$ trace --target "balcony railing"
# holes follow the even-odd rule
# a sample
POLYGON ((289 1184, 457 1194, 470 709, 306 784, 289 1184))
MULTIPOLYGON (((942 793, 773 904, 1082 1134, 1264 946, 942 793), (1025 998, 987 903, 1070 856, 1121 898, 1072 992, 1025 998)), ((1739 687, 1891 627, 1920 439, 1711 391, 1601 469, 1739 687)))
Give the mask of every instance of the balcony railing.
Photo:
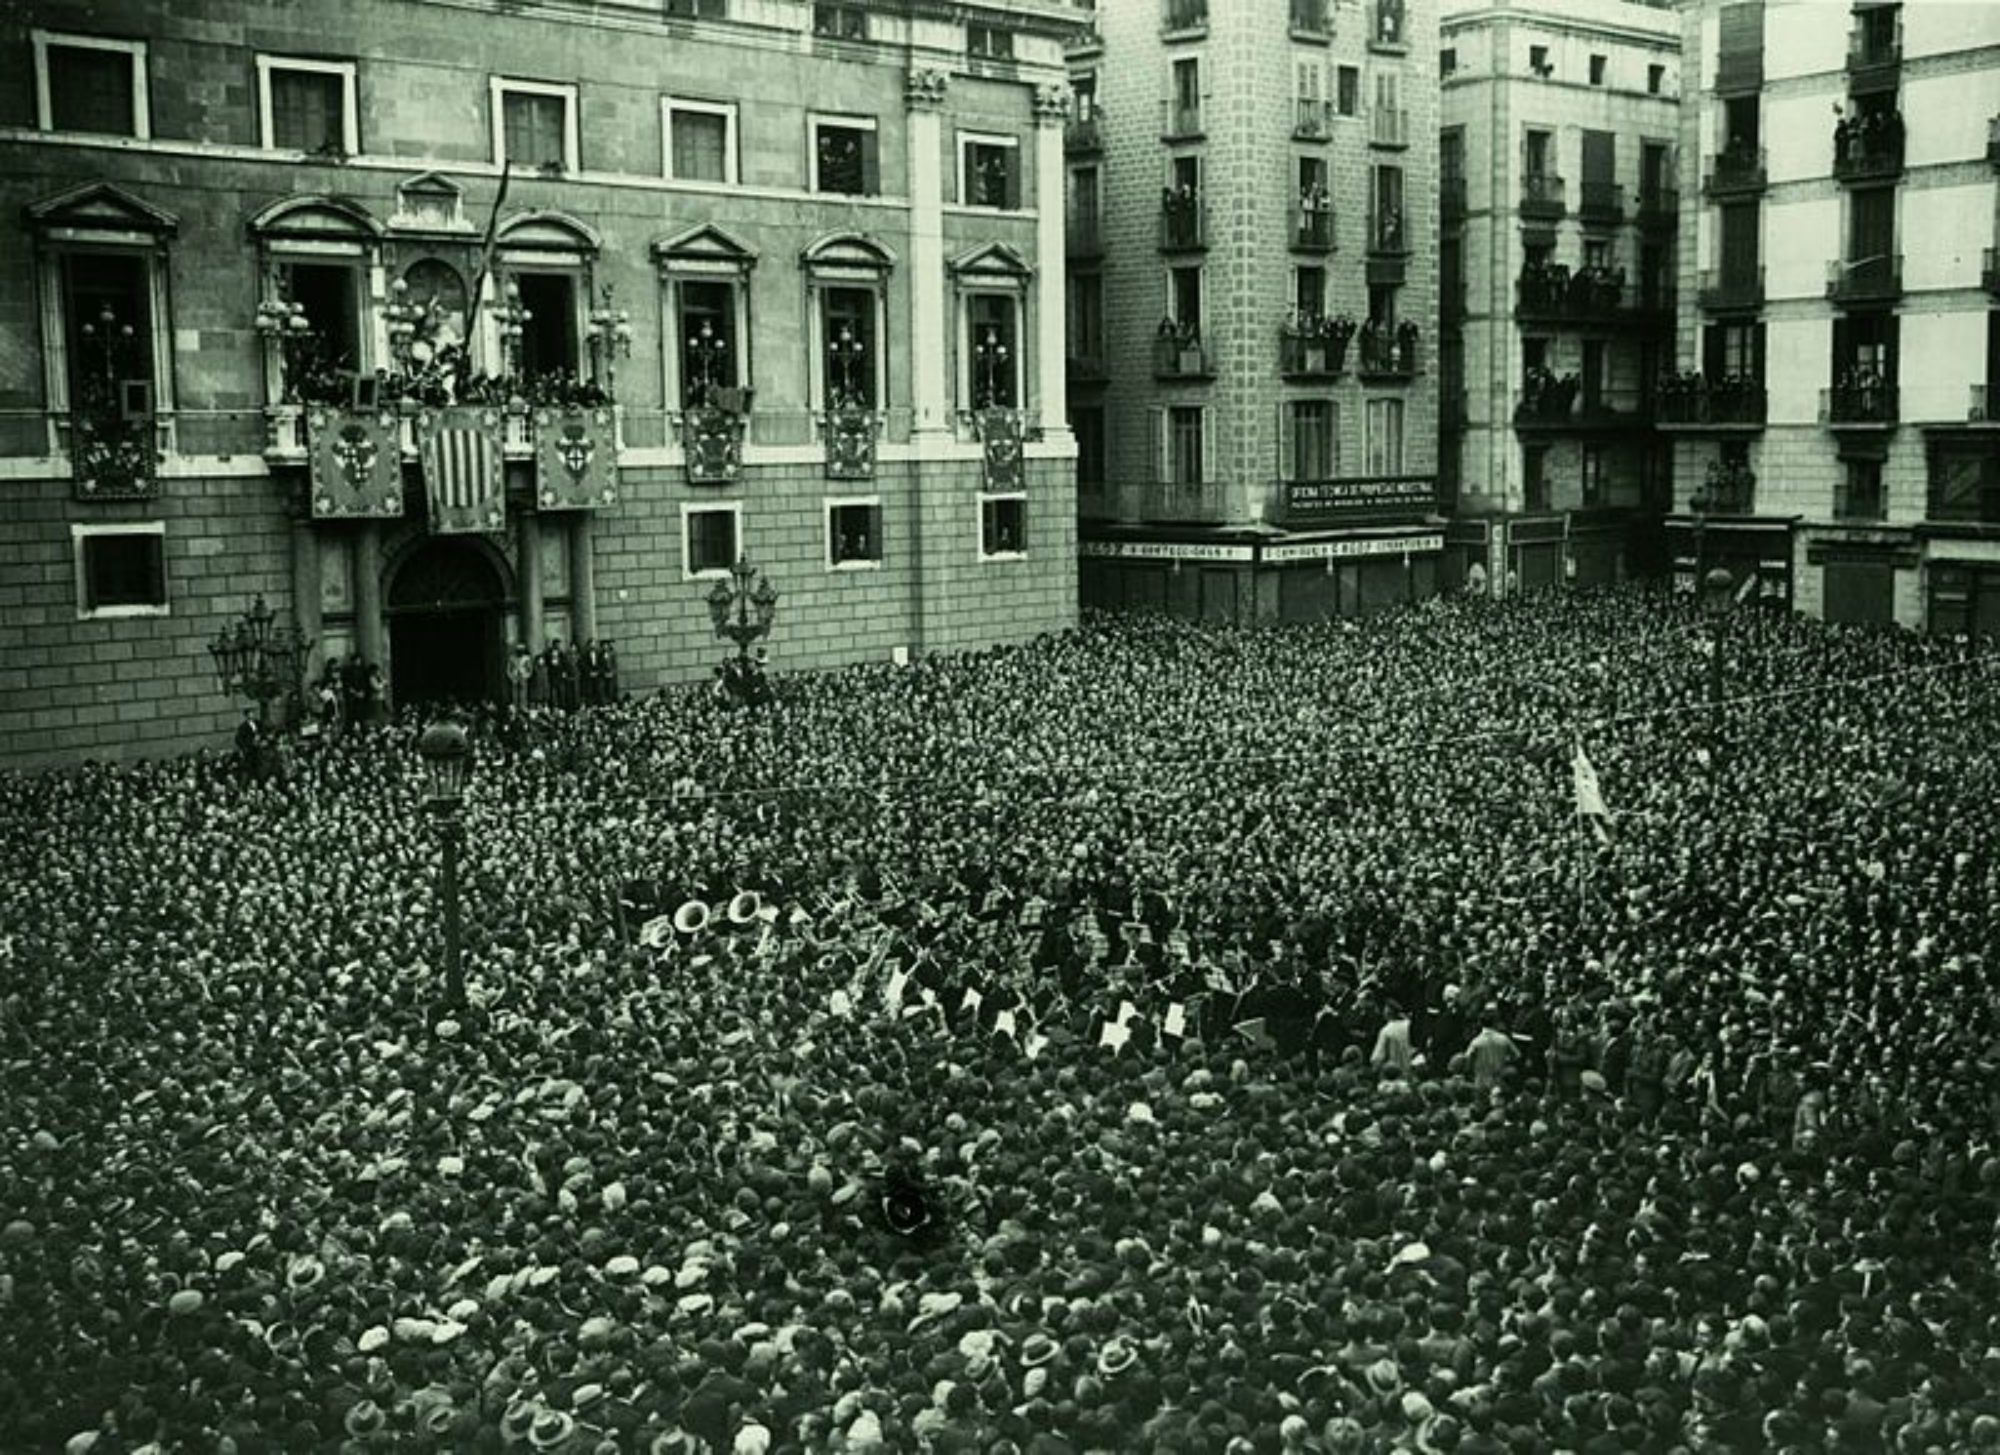
POLYGON ((1088 113, 1074 117, 1065 124, 1065 150, 1080 153, 1101 151, 1104 145, 1102 108, 1093 105, 1088 113))
POLYGON ((1392 327, 1371 322, 1362 326, 1358 336, 1358 373, 1363 379, 1404 380, 1414 377, 1419 370, 1419 332, 1415 323, 1405 322, 1392 327))
POLYGON ((1334 212, 1324 198, 1303 197, 1295 213, 1292 246, 1299 251, 1328 252, 1335 248, 1334 212))
POLYGON ((1184 330, 1173 334, 1163 332, 1155 341, 1154 370, 1156 378, 1168 380, 1207 379, 1213 377, 1216 368, 1213 354, 1197 333, 1184 330))
POLYGON ((2000 299, 2000 249, 1989 247, 1983 250, 1981 284, 1985 291, 1996 299, 2000 299))
POLYGON ((1372 113, 1371 141, 1375 146, 1404 148, 1409 142, 1409 113, 1404 109, 1381 106, 1376 106, 1372 113))
POLYGON ((1904 124, 1899 111, 1866 114, 1856 122, 1842 121, 1835 126, 1833 175, 1842 182, 1874 180, 1900 175, 1904 165, 1904 124))
POLYGON ((1332 34, 1329 0, 1290 0, 1290 28, 1293 34, 1313 38, 1324 38, 1332 34))
POLYGON ((1367 221, 1368 250, 1374 254, 1403 255, 1410 251, 1407 228, 1401 210, 1392 207, 1381 211, 1370 210, 1367 221))
POLYGON ((1826 295, 1831 300, 1841 303, 1894 299, 1903 292, 1901 255, 1884 255, 1851 262, 1836 260, 1829 262, 1826 295))
POLYGON ((1560 220, 1567 211, 1565 181, 1560 175, 1531 173, 1523 177, 1519 211, 1521 217, 1560 220))
POLYGON ((1162 134, 1169 139, 1188 139, 1200 136, 1203 131, 1202 105, 1198 102, 1185 103, 1169 99, 1162 101, 1162 134))
POLYGON ((1851 30, 1846 66, 1850 87, 1856 90, 1873 90, 1893 85, 1899 72, 1902 60, 1900 26, 1889 34, 1873 33, 1864 26, 1851 30))
POLYGON ((1517 279, 1516 315, 1522 318, 1605 319, 1617 314, 1627 303, 1626 278, 1622 269, 1582 268, 1573 272, 1564 264, 1529 264, 1517 279))
POLYGON ((1767 390, 1760 380, 1732 377, 1709 380, 1697 374, 1668 377, 1655 390, 1657 424, 1665 428, 1730 430, 1762 430, 1767 418, 1767 390))
POLYGON ((1895 386, 1881 383, 1855 383, 1822 390, 1820 398, 1820 421, 1830 427, 1885 428, 1895 425, 1898 419, 1899 391, 1895 386))
POLYGON ((1094 258, 1102 255, 1105 250, 1105 239, 1102 219, 1095 216, 1072 216, 1066 222, 1066 251, 1068 256, 1078 258, 1094 258))
POLYGON ((1296 378, 1318 378, 1335 377, 1345 372, 1348 349, 1355 328, 1351 321, 1320 319, 1290 319, 1280 328, 1280 368, 1283 375, 1296 378))
POLYGON ((1537 381, 1517 395, 1513 416, 1516 429, 1527 433, 1536 431, 1582 433, 1604 430, 1619 431, 1645 426, 1650 420, 1652 397, 1642 390, 1585 390, 1582 379, 1572 375, 1562 378, 1547 377, 1537 381))
POLYGON ((1586 222, 1607 223, 1621 222, 1625 214, 1625 188, 1620 184, 1585 180, 1581 185, 1579 217, 1586 222))
POLYGON ((1207 481, 1163 482, 1128 488, 1126 509, 1140 521, 1168 523, 1221 523, 1229 520, 1231 492, 1226 482, 1207 481))
POLYGON ((1705 182, 1705 189, 1710 196, 1717 196, 1761 192, 1767 186, 1767 154, 1764 148, 1745 144, 1731 147, 1710 157, 1705 182))
POLYGON ((1754 268, 1740 267, 1702 270, 1699 298, 1700 308, 1713 311, 1746 309, 1762 307, 1765 291, 1765 270, 1761 264, 1754 268))
POLYGON ((1169 251, 1199 250, 1207 247, 1206 228, 1206 205, 1196 194, 1174 193, 1163 199, 1161 218, 1161 249, 1169 251))
POLYGON ((1650 189, 1642 188, 1638 200, 1638 221, 1641 228, 1649 230, 1671 229, 1677 225, 1679 210, 1679 190, 1672 187, 1655 187, 1650 189))
POLYGON ((1461 222, 1469 215, 1469 199, 1467 178, 1463 175, 1448 175, 1440 177, 1440 198, 1441 220, 1447 225, 1461 222))
POLYGON ((1294 136, 1298 139, 1316 141, 1332 137, 1334 111, 1331 102, 1320 98, 1296 97, 1295 102, 1294 136))
POLYGON ((1702 486, 1690 499, 1690 509, 1697 514, 1747 515, 1755 513, 1756 474, 1746 463, 1716 461, 1711 463, 1702 486))

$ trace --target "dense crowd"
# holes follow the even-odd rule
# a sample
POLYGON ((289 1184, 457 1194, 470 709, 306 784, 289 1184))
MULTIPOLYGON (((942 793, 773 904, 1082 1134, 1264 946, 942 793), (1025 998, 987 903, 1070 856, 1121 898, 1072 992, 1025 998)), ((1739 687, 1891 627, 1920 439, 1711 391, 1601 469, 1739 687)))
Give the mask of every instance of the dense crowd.
POLYGON ((482 1450, 800 1452, 1947 1451, 2000 1448, 2000 1046, 2000 658, 1984 645, 1829 627, 1746 607, 1726 627, 1722 704, 1708 704, 1710 627, 1662 598, 1624 591, 1430 603, 1356 622, 1238 632, 1128 617, 993 653, 787 679, 758 711, 696 689, 481 730, 465 808, 466 1007, 443 1004, 436 850, 411 723, 350 729, 298 744, 281 772, 240 774, 224 754, 0 780, 0 1449, 117 1451, 482 1450), (1595 764, 1611 823, 1577 816, 1575 748, 1595 764))

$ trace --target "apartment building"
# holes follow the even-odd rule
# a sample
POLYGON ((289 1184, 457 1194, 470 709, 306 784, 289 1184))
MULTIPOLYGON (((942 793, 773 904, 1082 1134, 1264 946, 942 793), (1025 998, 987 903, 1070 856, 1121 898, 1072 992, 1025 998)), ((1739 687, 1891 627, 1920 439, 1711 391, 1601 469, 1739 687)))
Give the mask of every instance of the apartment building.
POLYGON ((1992 5, 1705 3, 1684 9, 1684 47, 1701 92, 1682 112, 1682 294, 1677 395, 1661 426, 1675 439, 1674 567, 1684 590, 1717 565, 1757 582, 1756 593, 1833 621, 1900 625, 1950 633, 2000 630, 2000 265, 2000 8, 1992 5))
POLYGON ((1076 104, 1068 135, 1069 406, 1078 452, 1080 591, 1085 604, 1160 609, 1221 621, 1348 616, 1436 591, 1444 534, 1436 496, 1436 16, 1430 0, 1247 2, 1235 0, 1106 0, 1068 57, 1076 104))
POLYGON ((1680 90, 1680 21, 1668 8, 1617 0, 1445 0, 1440 18, 1440 473, 1450 510, 1447 579, 1477 574, 1494 592, 1602 582, 1662 567, 1660 523, 1668 504, 1669 455, 1655 428, 1660 376, 1673 362, 1680 90))
POLYGON ((877 5, 778 0, 355 0, 221 0, 197 7, 29 0, 0 23, 0 184, 9 267, 0 284, 0 761, 172 750, 214 740, 238 712, 211 669, 209 645, 260 594, 313 645, 305 672, 354 654, 381 669, 391 702, 500 695, 512 646, 612 641, 629 690, 706 677, 720 654, 707 598, 746 553, 782 596, 767 649, 779 670, 984 646, 1075 620, 1074 448, 1064 418, 1064 45, 1084 14, 1055 0, 877 5))

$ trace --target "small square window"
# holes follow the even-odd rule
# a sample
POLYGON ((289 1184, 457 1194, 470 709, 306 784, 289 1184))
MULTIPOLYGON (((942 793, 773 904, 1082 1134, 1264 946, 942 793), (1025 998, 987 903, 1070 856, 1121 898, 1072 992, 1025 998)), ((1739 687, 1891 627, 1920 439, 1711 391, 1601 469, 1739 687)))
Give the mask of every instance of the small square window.
POLYGON ((1358 115, 1359 79, 1359 70, 1355 67, 1342 65, 1337 70, 1337 109, 1340 115, 1350 117, 1358 115))
POLYGON ((719 506, 683 507, 685 574, 694 577, 727 573, 735 566, 739 556, 739 510, 733 505, 719 506))
POLYGON ((1024 496, 981 497, 981 555, 988 558, 1021 556, 1026 553, 1026 501, 1024 496))
POLYGON ((1014 57, 1014 34, 1009 30, 1002 27, 974 24, 967 27, 967 50, 969 55, 977 58, 1006 60, 1014 57))
POLYGON ((1608 64, 1607 56, 1594 54, 1589 57, 1588 68, 1589 84, 1596 86, 1601 86, 1605 84, 1608 64))
POLYGON ((354 98, 355 71, 351 64, 292 61, 258 57, 260 80, 264 89, 265 145, 271 149, 320 154, 350 155, 357 149, 354 98))
POLYGON ((728 15, 728 0, 666 0, 664 7, 665 14, 671 18, 704 19, 726 19, 728 15))
POLYGON ((168 610, 164 556, 164 525, 159 523, 109 526, 73 526, 79 618, 166 614, 168 610))
POLYGON ((736 182, 735 139, 735 107, 670 100, 663 105, 666 112, 668 175, 674 179, 731 183, 736 182))
POLYGON ((879 190, 879 176, 877 135, 873 125, 855 121, 814 119, 811 123, 813 158, 813 190, 823 193, 845 195, 875 195, 879 190))
POLYGON ((1440 77, 1449 77, 1456 73, 1458 66, 1458 56, 1455 48, 1447 47, 1440 50, 1440 77))
POLYGON ((962 201, 964 205, 1017 211, 1021 204, 1019 177, 1019 149, 1008 140, 997 138, 965 139, 962 150, 962 201))
POLYGON ((146 45, 88 36, 60 36, 38 31, 32 33, 38 73, 38 125, 44 130, 118 136, 146 139, 151 134, 146 89, 146 45))
POLYGON ((574 87, 495 82, 499 159, 528 170, 546 172, 572 171, 577 169, 575 101, 574 87))
POLYGON ((1552 75, 1553 68, 1549 60, 1549 51, 1547 45, 1531 45, 1529 54, 1530 71, 1541 77, 1546 78, 1552 75))
POLYGON ((834 569, 860 569, 882 565, 883 558, 882 535, 882 510, 878 500, 872 498, 861 500, 836 500, 827 502, 828 564, 834 569))
POLYGON ((1658 95, 1663 93, 1666 69, 1663 64, 1653 63, 1648 66, 1648 74, 1647 88, 1649 94, 1658 95))
POLYGON ((813 10, 814 34, 819 37, 858 41, 868 39, 867 10, 859 4, 816 3, 813 10))

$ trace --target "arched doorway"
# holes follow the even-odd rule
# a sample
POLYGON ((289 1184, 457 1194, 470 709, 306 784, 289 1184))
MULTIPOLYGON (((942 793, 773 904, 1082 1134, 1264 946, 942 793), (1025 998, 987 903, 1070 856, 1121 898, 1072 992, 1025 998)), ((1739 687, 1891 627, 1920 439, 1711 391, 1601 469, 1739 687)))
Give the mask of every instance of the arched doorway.
POLYGON ((501 698, 507 593, 501 570, 485 548, 469 540, 437 536, 418 544, 396 568, 388 593, 392 695, 397 707, 422 703, 495 701, 501 698))

